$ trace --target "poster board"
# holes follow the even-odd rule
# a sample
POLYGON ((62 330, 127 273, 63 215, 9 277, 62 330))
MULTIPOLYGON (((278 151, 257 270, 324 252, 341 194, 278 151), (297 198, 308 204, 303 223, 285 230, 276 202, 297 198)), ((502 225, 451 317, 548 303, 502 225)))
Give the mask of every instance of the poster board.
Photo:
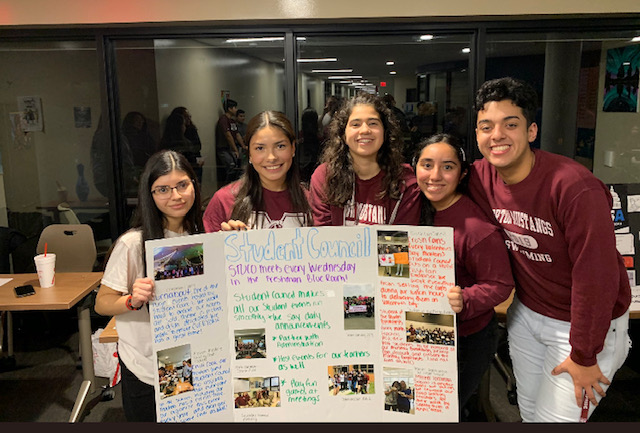
POLYGON ((356 226, 352 227, 319 227, 201 234, 146 242, 147 264, 156 281, 156 298, 150 304, 154 351, 159 368, 156 403, 159 422, 410 422, 458 422, 456 342, 456 322, 445 293, 455 282, 452 228, 405 226, 356 226), (404 381, 413 392, 409 413, 385 410, 385 392, 394 381, 404 381), (408 263, 398 275, 388 275, 378 259, 385 246, 408 247, 408 263))
POLYGON ((638 251, 640 247, 640 184, 607 184, 613 199, 613 203, 611 213, 615 232, 617 249, 623 258, 631 286, 639 286, 640 266, 638 262, 638 251))

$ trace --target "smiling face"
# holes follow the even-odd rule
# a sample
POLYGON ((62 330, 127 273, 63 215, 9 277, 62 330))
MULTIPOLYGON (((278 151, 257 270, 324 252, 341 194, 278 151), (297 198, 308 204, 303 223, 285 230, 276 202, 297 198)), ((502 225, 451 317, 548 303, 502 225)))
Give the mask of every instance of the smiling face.
POLYGON ((295 143, 292 143, 282 130, 277 127, 270 126, 266 126, 253 134, 250 140, 249 147, 249 161, 259 175, 262 186, 272 191, 283 191, 286 187, 286 176, 292 164, 295 151, 295 143))
POLYGON ((456 191, 461 179, 467 174, 462 172, 461 164, 456 151, 451 145, 443 142, 428 145, 423 149, 419 157, 416 167, 416 175, 418 184, 421 190, 436 210, 443 210, 449 207, 457 201, 462 194, 456 191))
POLYGON ((158 208, 163 214, 167 223, 167 229, 178 232, 181 230, 184 218, 194 204, 195 198, 195 191, 192 180, 186 172, 178 170, 174 170, 167 174, 159 177, 152 183, 151 190, 155 190, 159 187, 163 186, 172 188, 168 196, 163 196, 154 192, 152 195, 155 203, 158 208), (184 182, 188 184, 186 189, 181 194, 175 187, 181 185, 185 185, 184 182))
POLYGON ((508 184, 518 183, 529 174, 533 166, 534 156, 529 144, 535 140, 537 133, 537 126, 534 122, 529 126, 521 108, 515 105, 512 100, 488 101, 478 113, 476 132, 478 147, 483 156, 494 166, 504 181, 508 184))
POLYGON ((380 115, 372 105, 358 104, 353 107, 351 114, 348 119, 344 135, 344 140, 348 147, 352 157, 356 159, 360 158, 376 160, 378 152, 384 141, 384 127, 380 115))

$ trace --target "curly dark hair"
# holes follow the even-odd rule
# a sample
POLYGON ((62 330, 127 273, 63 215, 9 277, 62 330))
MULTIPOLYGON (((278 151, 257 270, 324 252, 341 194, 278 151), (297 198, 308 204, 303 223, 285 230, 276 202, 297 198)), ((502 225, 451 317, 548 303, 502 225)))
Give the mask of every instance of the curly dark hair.
POLYGON ((393 199, 399 199, 401 195, 402 175, 403 170, 402 165, 404 161, 402 150, 403 141, 400 128, 390 110, 380 97, 363 92, 344 102, 334 116, 329 127, 329 137, 326 143, 320 161, 327 164, 326 195, 328 204, 343 208, 352 197, 355 180, 355 174, 349 149, 344 140, 346 127, 353 108, 357 105, 370 105, 379 113, 384 130, 384 141, 377 154, 377 162, 381 169, 385 173, 378 199, 387 196, 393 199))
POLYGON ((493 101, 511 100, 517 106, 521 108, 529 126, 535 121, 538 105, 538 97, 534 88, 529 84, 524 81, 510 77, 504 77, 487 81, 480 87, 476 95, 474 107, 476 112, 483 110, 486 103, 493 101))

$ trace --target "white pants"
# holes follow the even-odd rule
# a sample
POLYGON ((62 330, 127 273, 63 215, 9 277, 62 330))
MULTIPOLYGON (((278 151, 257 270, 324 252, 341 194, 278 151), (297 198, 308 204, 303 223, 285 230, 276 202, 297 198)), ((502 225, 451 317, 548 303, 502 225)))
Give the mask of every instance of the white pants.
MULTIPOLYGON (((576 403, 573 380, 568 372, 553 377, 550 372, 570 355, 571 348, 569 341, 570 323, 550 318, 533 311, 519 302, 516 296, 508 310, 507 323, 509 350, 515 377, 519 409, 523 422, 579 422, 582 409, 576 403)), ((625 362, 631 346, 631 341, 628 333, 629 315, 628 311, 620 317, 612 321, 606 337, 603 349, 597 356, 598 366, 605 377, 612 381, 615 373, 625 362)), ((589 415, 596 408, 590 404, 589 415)), ((600 401, 600 395, 594 390, 595 397, 600 401)), ((601 384, 605 391, 609 387, 601 384)))

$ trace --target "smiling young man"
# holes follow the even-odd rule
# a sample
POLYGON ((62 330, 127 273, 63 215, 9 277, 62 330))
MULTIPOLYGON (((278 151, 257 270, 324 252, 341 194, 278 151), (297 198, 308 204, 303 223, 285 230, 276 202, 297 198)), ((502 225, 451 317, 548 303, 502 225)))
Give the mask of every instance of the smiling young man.
POLYGON ((628 310, 630 303, 630 286, 623 261, 617 250, 610 212, 613 200, 606 186, 584 167, 571 159, 529 147, 538 134, 538 127, 534 121, 537 108, 537 94, 529 84, 510 78, 502 78, 483 83, 476 96, 475 107, 477 114, 476 133, 478 147, 484 158, 474 163, 470 175, 470 195, 502 229, 511 257, 516 286, 516 295, 507 315, 509 346, 516 379, 519 409, 524 422, 571 422, 586 421, 627 357, 630 346, 628 331, 628 310))

